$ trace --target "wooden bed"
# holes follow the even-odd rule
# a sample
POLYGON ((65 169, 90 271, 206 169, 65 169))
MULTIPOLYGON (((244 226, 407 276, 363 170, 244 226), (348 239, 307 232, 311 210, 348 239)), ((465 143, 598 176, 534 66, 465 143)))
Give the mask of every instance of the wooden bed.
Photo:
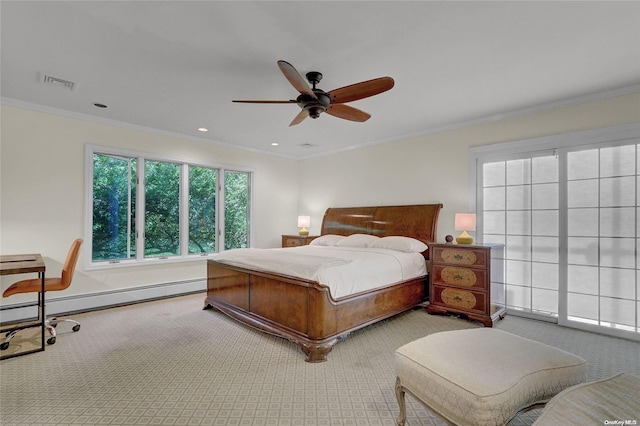
MULTIPOLYGON (((306 355, 306 362, 323 362, 339 337, 353 331, 412 308, 426 299, 428 289, 427 275, 334 300, 327 287, 313 281, 268 272, 252 270, 208 259, 207 270, 207 296, 205 300, 205 309, 215 308, 235 319, 265 332, 286 338, 299 344, 306 355)), ((347 236, 353 234, 370 234, 382 237, 397 235, 411 237, 427 243, 437 241, 437 220, 442 204, 420 205, 328 208, 323 219, 321 235, 333 234, 347 236)))

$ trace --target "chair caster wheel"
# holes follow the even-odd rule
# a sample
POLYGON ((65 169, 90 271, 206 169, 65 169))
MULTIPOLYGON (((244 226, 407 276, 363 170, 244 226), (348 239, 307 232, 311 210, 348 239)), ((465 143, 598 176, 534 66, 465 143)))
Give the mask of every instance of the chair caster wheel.
POLYGON ((9 348, 9 344, 11 343, 8 342, 2 342, 4 343, 0 344, 0 350, 5 350, 9 348))
POLYGON ((80 330, 80 324, 76 324, 78 325, 73 326, 72 330, 74 331, 72 332, 76 332, 80 330))
POLYGON ((55 344, 56 340, 56 337, 50 337, 47 341, 48 344, 51 345, 55 344))

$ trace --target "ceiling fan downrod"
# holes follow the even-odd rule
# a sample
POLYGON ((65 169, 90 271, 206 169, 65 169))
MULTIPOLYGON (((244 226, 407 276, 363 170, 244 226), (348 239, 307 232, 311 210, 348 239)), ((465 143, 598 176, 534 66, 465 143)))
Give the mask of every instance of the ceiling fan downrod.
POLYGON ((316 86, 322 79, 322 73, 314 71, 306 72, 306 77, 310 84, 312 84, 312 90, 316 96, 315 99, 307 94, 301 94, 296 100, 297 104, 303 109, 308 112, 309 117, 315 119, 319 117, 330 105, 330 98, 327 93, 320 89, 316 88, 316 86))

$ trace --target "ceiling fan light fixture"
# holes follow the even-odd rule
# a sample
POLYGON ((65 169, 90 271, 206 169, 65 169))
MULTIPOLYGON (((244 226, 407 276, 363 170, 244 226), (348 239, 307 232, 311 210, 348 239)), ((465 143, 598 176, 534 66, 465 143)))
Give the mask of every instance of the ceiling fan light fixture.
POLYGON ((310 118, 316 119, 319 118, 320 114, 325 111, 325 108, 321 106, 311 106, 306 108, 308 112, 310 118))

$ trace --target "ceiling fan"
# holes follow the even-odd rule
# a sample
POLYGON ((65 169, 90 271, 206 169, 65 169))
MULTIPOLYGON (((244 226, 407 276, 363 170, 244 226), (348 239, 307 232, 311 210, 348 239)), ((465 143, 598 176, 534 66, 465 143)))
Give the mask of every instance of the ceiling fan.
POLYGON ((391 89, 394 85, 394 80, 390 77, 383 77, 365 81, 326 92, 316 87, 322 78, 322 73, 315 71, 306 73, 306 78, 312 86, 311 88, 307 82, 291 64, 280 59, 277 64, 285 77, 300 94, 295 100, 233 100, 233 102, 248 103, 283 104, 296 103, 302 109, 292 121, 289 126, 297 125, 303 121, 306 117, 317 118, 324 112, 336 117, 352 121, 363 122, 369 119, 371 115, 365 112, 344 104, 354 101, 376 95, 391 89))

